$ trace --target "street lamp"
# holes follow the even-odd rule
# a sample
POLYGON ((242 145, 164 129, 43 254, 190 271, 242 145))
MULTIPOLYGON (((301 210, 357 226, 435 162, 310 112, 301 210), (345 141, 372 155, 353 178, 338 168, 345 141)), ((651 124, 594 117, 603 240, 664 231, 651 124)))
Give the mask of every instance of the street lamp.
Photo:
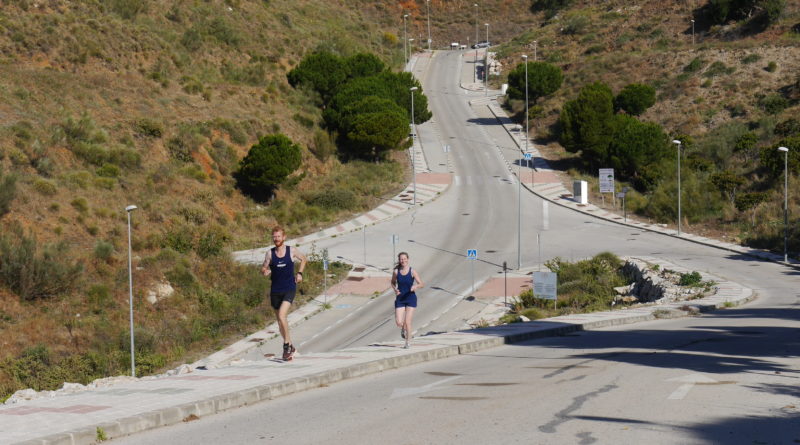
POLYGON ((692 28, 692 45, 696 44, 695 43, 695 20, 693 19, 691 20, 692 28))
POLYGON ((430 20, 430 0, 426 0, 427 14, 428 42, 428 51, 431 51, 431 41, 430 20))
POLYGON ((488 95, 488 82, 489 68, 488 64, 489 64, 488 56, 489 50, 488 51, 489 39, 489 24, 485 22, 486 34, 486 48, 485 52, 484 73, 484 89, 485 95, 488 95))
POLYGON ((473 83, 477 82, 477 77, 476 79, 477 71, 477 59, 478 49, 477 45, 478 41, 478 21, 477 10, 478 4, 476 3, 474 4, 475 10, 474 16, 475 30, 476 36, 474 41, 475 41, 474 65, 473 74, 473 83))
POLYGON ((777 150, 784 152, 785 163, 784 180, 785 178, 784 189, 784 262, 788 262, 788 156, 789 148, 781 146, 777 150))
POLYGON ((130 343, 131 365, 131 376, 135 378, 135 350, 134 333, 133 316, 132 269, 132 259, 131 236, 131 212, 137 209, 137 206, 133 205, 128 205, 125 209, 127 213, 128 231, 128 258, 129 280, 129 308, 130 330, 130 343))
POLYGON ((538 43, 535 39, 533 42, 534 59, 535 63, 538 59, 537 58, 537 43, 538 43))
MULTIPOLYGON (((521 180, 521 172, 520 174, 521 159, 518 168, 518 269, 521 269, 521 180)), ((524 152, 528 153, 528 84, 528 79, 528 55, 522 55, 525 64, 526 106, 526 113, 525 115, 526 119, 525 148, 524 152)))
POLYGON ((681 179, 680 175, 681 171, 681 154, 682 142, 679 140, 673 140, 672 142, 677 145, 677 164, 678 168, 677 173, 678 197, 678 235, 681 235, 681 179))
POLYGON ((416 206, 416 182, 415 155, 415 143, 417 135, 415 123, 414 110, 414 92, 418 90, 418 87, 415 86, 410 88, 411 100, 411 110, 412 132, 411 161, 412 159, 413 186, 414 191, 413 198, 413 205, 416 206))
POLYGON ((406 26, 407 19, 409 15, 404 13, 403 17, 404 33, 404 62, 408 64, 408 56, 407 43, 408 45, 407 39, 408 41, 407 34, 407 24, 406 26))

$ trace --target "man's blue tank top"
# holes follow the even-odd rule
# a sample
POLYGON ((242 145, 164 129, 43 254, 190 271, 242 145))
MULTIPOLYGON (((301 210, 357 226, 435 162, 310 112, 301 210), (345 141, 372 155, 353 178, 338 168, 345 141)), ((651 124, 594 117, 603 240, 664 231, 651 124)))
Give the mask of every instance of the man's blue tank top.
POLYGON ((408 274, 402 276, 400 269, 398 269, 397 274, 397 285, 400 292, 400 295, 397 296, 398 299, 404 299, 410 297, 416 297, 415 293, 410 291, 415 281, 413 275, 412 270, 410 267, 408 274))
POLYGON ((269 265, 271 273, 271 293, 295 291, 296 287, 294 268, 290 247, 286 245, 285 255, 282 257, 277 257, 276 249, 274 246, 271 250, 271 257, 269 265))

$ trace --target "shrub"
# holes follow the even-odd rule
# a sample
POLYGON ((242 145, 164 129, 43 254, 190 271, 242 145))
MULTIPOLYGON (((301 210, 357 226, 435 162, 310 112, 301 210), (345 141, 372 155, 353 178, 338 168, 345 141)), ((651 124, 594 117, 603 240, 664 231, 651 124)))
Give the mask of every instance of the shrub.
POLYGON ((629 114, 636 116, 641 114, 655 104, 656 98, 655 90, 652 86, 641 84, 629 84, 618 94, 614 100, 614 105, 616 110, 624 110, 629 114))
POLYGON ((161 138, 164 133, 164 127, 161 123, 151 119, 145 118, 136 121, 134 129, 137 135, 144 137, 157 138, 161 138))
POLYGON ((779 113, 789 106, 788 100, 782 96, 778 94, 771 94, 764 97, 759 100, 759 105, 763 108, 765 112, 771 115, 774 115, 779 113))
POLYGON ((113 245, 109 242, 102 240, 96 240, 94 248, 94 255, 96 259, 106 262, 112 258, 115 250, 113 245))
POLYGON ((678 285, 685 286, 690 286, 694 287, 700 284, 702 280, 702 277, 700 273, 695 271, 688 273, 681 273, 678 285))
POLYGON ((185 166, 179 170, 179 173, 189 178, 195 179, 200 182, 204 182, 208 177, 204 170, 198 164, 192 163, 185 166))
MULTIPOLYGON (((560 88, 563 82, 563 74, 561 69, 554 65, 544 62, 527 62, 527 78, 529 102, 535 103, 540 98, 552 94, 560 88)), ((526 82, 525 63, 522 63, 509 73, 508 82, 508 97, 514 99, 525 100, 525 84, 526 82)))
POLYGON ((358 203, 358 198, 351 190, 339 188, 328 188, 312 196, 308 201, 309 204, 331 210, 349 210, 354 208, 358 203))
POLYGON ((16 176, 7 174, 3 175, 0 171, 0 217, 1 217, 9 212, 11 207, 11 202, 16 198, 16 176))
POLYGON ((114 164, 106 163, 95 172, 99 176, 109 178, 116 178, 120 176, 120 168, 114 164))
POLYGON ((705 61, 700 57, 696 57, 687 65, 682 69, 686 73, 693 73, 697 72, 702 69, 705 65, 705 61))
POLYGON ((79 212, 82 213, 86 213, 89 209, 88 201, 84 198, 83 197, 79 197, 74 199, 69 203, 79 212))
POLYGON ((194 235, 192 230, 188 227, 185 226, 176 228, 165 233, 162 238, 161 248, 168 248, 181 253, 188 253, 194 248, 194 235))
POLYGON ((771 60, 765 68, 766 71, 771 72, 775 72, 777 69, 777 63, 771 60))
POLYGON ((57 194, 58 190, 56 185, 50 181, 40 178, 34 179, 33 186, 34 190, 44 196, 53 196, 57 194))
POLYGON ((268 136, 262 137, 257 144, 253 145, 246 156, 242 160, 238 169, 234 176, 240 189, 247 194, 256 199, 269 199, 273 194, 275 189, 293 172, 301 165, 301 148, 281 133, 268 136))
POLYGON ((756 62, 760 60, 761 56, 758 54, 752 53, 754 54, 749 54, 740 60, 744 64, 748 64, 756 62))
POLYGON ((714 61, 703 74, 704 77, 712 78, 717 76, 731 74, 736 70, 733 67, 729 68, 723 63, 719 61, 714 61))
POLYGON ((74 285, 81 276, 83 269, 79 263, 70 263, 67 257, 67 249, 66 244, 47 245, 42 248, 39 247, 36 238, 32 235, 26 235, 22 228, 16 224, 9 229, 0 233, 0 282, 25 300, 43 299, 53 297, 72 290, 74 285))
POLYGON ((195 250, 200 257, 205 259, 213 256, 217 256, 222 253, 225 246, 230 240, 230 235, 223 229, 217 226, 207 230, 199 239, 195 250))

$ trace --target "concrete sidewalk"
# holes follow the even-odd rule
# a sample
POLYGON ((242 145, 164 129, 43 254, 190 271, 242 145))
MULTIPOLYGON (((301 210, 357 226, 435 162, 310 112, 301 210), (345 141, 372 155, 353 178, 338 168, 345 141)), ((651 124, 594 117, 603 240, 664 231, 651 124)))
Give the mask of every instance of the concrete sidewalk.
MULTIPOLYGON (((193 419, 345 380, 427 361, 472 353, 486 348, 538 338, 681 315, 742 304, 753 297, 753 291, 736 283, 704 274, 704 280, 716 280, 716 295, 696 300, 593 313, 570 315, 528 322, 420 337, 413 339, 411 349, 402 349, 402 340, 326 353, 298 356, 290 363, 279 360, 238 361, 225 366, 212 369, 195 369, 187 366, 171 375, 119 379, 112 385, 90 388, 80 385, 47 397, 0 406, 0 444, 87 444, 193 419)), ((681 267, 652 258, 648 258, 661 266, 681 271, 681 267)), ((475 317, 494 317, 489 312, 496 309, 496 305, 487 305, 487 312, 475 317)))

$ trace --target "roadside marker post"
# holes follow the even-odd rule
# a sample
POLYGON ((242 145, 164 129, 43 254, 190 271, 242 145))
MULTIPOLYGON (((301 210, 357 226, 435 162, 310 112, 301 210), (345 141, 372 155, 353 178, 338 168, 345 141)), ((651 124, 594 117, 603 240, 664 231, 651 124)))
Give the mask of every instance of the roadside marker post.
POLYGON ((471 263, 471 267, 472 287, 471 294, 474 293, 475 289, 474 270, 474 264, 478 257, 478 253, 477 249, 468 249, 467 252, 467 258, 468 260, 472 260, 471 263))

